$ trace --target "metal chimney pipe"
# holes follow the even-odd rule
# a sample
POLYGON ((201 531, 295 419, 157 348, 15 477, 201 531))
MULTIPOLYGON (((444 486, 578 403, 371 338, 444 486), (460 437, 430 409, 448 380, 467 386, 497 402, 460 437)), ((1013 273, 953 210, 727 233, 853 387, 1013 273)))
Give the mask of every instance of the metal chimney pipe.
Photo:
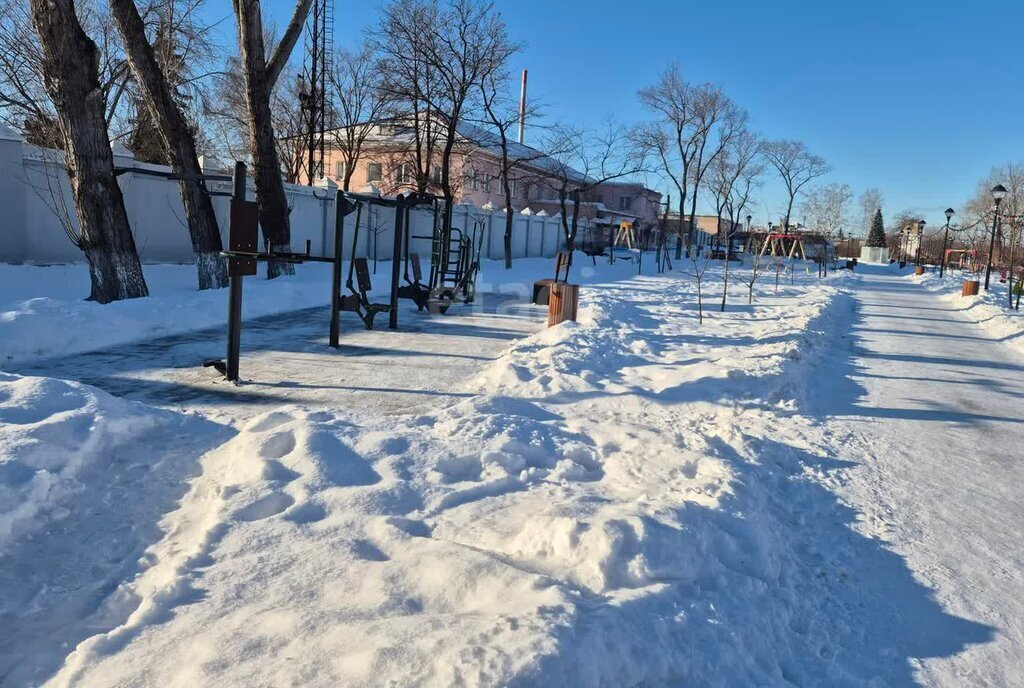
POLYGON ((523 69, 522 74, 521 95, 519 111, 518 143, 523 144, 525 131, 526 107, 527 79, 527 70, 523 69))

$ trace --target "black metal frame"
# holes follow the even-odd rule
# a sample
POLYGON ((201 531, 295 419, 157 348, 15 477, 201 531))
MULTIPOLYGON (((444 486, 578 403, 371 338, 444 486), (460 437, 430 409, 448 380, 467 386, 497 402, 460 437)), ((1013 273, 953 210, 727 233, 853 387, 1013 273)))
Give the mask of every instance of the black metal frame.
POLYGON ((374 316, 380 312, 389 312, 389 329, 398 329, 399 298, 413 299, 421 311, 425 306, 433 313, 444 313, 457 295, 467 304, 473 301, 483 237, 483 230, 476 226, 470 239, 463 237, 461 231, 435 226, 431 237, 411 236, 410 212, 415 206, 432 205, 436 212, 439 199, 431 194, 408 193, 392 199, 369 194, 337 191, 335 201, 334 251, 332 256, 311 256, 309 240, 304 253, 276 251, 268 241, 264 251, 257 250, 255 238, 258 221, 254 203, 246 200, 246 166, 238 161, 233 174, 232 217, 244 218, 237 224, 232 222, 230 248, 221 253, 229 262, 229 296, 226 361, 207 361, 204 365, 215 367, 230 381, 238 381, 242 322, 243 276, 256 274, 256 263, 274 260, 287 263, 319 262, 332 264, 330 347, 339 348, 340 314, 344 310, 357 312, 367 328, 371 329, 374 316), (358 238, 360 211, 363 204, 395 208, 395 218, 390 297, 387 304, 370 304, 364 289, 356 290, 352 282, 358 238), (430 283, 425 285, 409 278, 412 239, 430 239, 435 247, 448 245, 450 252, 453 235, 458 241, 458 256, 448 265, 448 254, 443 264, 432 264, 430 283), (357 215, 352 241, 352 253, 346 286, 353 295, 342 295, 342 275, 345 217, 353 212, 357 215), (405 267, 405 286, 401 284, 403 263, 405 267))

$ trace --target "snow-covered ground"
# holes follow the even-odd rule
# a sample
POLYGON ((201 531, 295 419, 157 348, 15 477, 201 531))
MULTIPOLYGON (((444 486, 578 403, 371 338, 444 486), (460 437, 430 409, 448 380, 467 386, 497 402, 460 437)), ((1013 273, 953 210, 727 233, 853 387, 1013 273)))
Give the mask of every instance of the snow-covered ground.
POLYGON ((940 295, 944 304, 956 308, 967 318, 983 326, 996 340, 1011 343, 1024 353, 1024 311, 1015 311, 1010 308, 1008 283, 1000 281, 999 273, 995 271, 990 280, 990 291, 986 292, 982 288, 977 297, 962 297, 962 281, 968 277, 980 280, 984 285, 984 273, 973 275, 959 271, 948 271, 941 279, 937 270, 929 267, 929 271, 919 277, 909 272, 909 278, 930 291, 940 295))
POLYGON ((346 329, 341 353, 325 350, 323 314, 312 310, 250 324, 240 387, 213 382, 195 364, 219 330, 125 345, 71 358, 22 360, 15 370, 43 377, 0 377, 0 426, 5 445, 0 474, 0 581, 0 683, 11 685, 254 685, 801 685, 1020 684, 1024 587, 1014 533, 1019 533, 1019 468, 999 458, 999 448, 1021 440, 1021 423, 996 407, 1024 391, 1024 369, 1006 353, 990 368, 970 364, 967 347, 1006 347, 980 338, 936 361, 945 339, 908 340, 913 355, 897 353, 913 310, 927 313, 927 292, 885 268, 823 281, 803 274, 777 288, 765 275, 750 306, 736 282, 727 312, 717 311, 718 267, 706 277, 707 318, 698 328, 693 281, 680 273, 636 276, 636 265, 576 265, 584 287, 579 322, 542 330, 543 310, 508 299, 551 266, 524 261, 467 315, 432 320, 404 312, 405 331, 387 334, 346 329), (959 371, 926 397, 889 374, 922 377, 943 364, 959 371), (128 402, 91 387, 50 379, 77 371, 128 402), (993 465, 979 466, 967 448, 989 438, 993 465), (929 402, 959 383, 965 387, 949 402, 929 402))
MULTIPOLYGON (((88 270, 83 264, 41 266, 0 264, 0 369, 12 369, 30 361, 63 356, 127 343, 226 325, 227 290, 197 291, 195 266, 176 264, 145 265, 144 270, 151 297, 103 305, 84 301, 89 292, 88 270)), ((295 275, 268 282, 262 275, 245 279, 243 317, 248 319, 329 304, 330 298, 330 265, 311 263, 296 266, 295 275)), ((551 259, 517 259, 512 270, 504 270, 501 261, 483 261, 480 289, 527 296, 533 280, 553 272, 551 259)), ((380 261, 372 276, 373 294, 385 300, 390 286, 391 261, 380 261)), ((611 268, 617 277, 636 273, 636 265, 623 260, 611 268)), ((587 260, 581 257, 576 275, 585 281, 590 277, 587 260)), ((343 266, 343 281, 348 275, 348 263, 343 266)))

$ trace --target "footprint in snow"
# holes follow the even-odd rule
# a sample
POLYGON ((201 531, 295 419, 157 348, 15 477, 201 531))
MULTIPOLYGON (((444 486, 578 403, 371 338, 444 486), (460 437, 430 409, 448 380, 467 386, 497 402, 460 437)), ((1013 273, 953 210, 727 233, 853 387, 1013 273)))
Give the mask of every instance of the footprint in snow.
POLYGON ((428 538, 432 536, 432 529, 427 523, 418 520, 402 517, 394 516, 387 519, 387 523, 402 532, 412 537, 424 538, 428 538))
POLYGON ((287 513, 283 518, 299 525, 314 523, 323 520, 327 515, 326 509, 321 505, 314 502, 307 502, 296 507, 287 513))
POLYGON ((286 431, 271 435, 263 440, 259 448, 259 452, 262 457, 268 459, 279 459, 289 454, 295 449, 296 443, 293 431, 286 431))
POLYGON ((238 510, 234 515, 235 519, 248 522, 262 520, 281 513, 294 504, 295 499, 285 493, 273 492, 238 510))
POLYGON ((362 560, 380 562, 389 561, 391 558, 369 540, 355 540, 352 544, 352 550, 354 555, 362 560))

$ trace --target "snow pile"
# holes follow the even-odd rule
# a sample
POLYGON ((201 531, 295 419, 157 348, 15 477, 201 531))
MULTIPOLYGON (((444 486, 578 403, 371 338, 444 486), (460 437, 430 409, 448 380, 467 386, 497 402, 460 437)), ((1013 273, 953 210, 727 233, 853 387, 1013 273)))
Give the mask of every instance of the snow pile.
POLYGON ((471 383, 463 399, 416 416, 387 416, 334 409, 279 408, 247 422, 237 436, 202 459, 202 475, 163 525, 167 535, 145 553, 152 565, 121 592, 139 601, 121 626, 79 644, 55 683, 248 686, 255 674, 267 685, 631 685, 681 682, 751 684, 823 682, 862 686, 895 658, 873 656, 858 636, 857 606, 836 604, 834 595, 855 595, 855 583, 845 581, 842 560, 858 556, 838 528, 819 534, 798 519, 825 516, 837 507, 816 482, 823 469, 804 457, 799 424, 788 417, 801 378, 792 365, 827 344, 835 287, 819 284, 760 289, 754 306, 734 304, 697 328, 693 286, 677 275, 642 277, 584 290, 581 318, 519 342, 471 383))
MULTIPOLYGON (((1012 311, 1009 304, 1009 284, 1000 281, 998 272, 993 273, 990 284, 991 290, 986 293, 982 287, 977 297, 962 297, 962 286, 966 273, 949 271, 941 278, 936 270, 920 276, 910 275, 911 279, 929 291, 936 292, 951 309, 962 312, 964 316, 983 326, 989 334, 1024 351, 1024 311, 1012 311)), ((984 273, 972 278, 978 278, 984 285, 984 273)))
POLYGON ((0 373, 0 623, 6 636, 0 644, 0 672, 4 685, 35 685, 59 668, 69 648, 94 633, 119 626, 139 601, 121 585, 149 562, 140 559, 146 547, 161 537, 158 521, 187 490, 187 480, 196 472, 198 455, 226 437, 207 421, 124 401, 87 385, 48 378, 22 377, 0 373))
POLYGON ((165 413, 127 402, 81 384, 46 378, 21 377, 0 373, 0 524, 0 553, 11 539, 42 527, 45 521, 73 516, 62 506, 62 500, 71 492, 82 487, 78 479, 80 472, 105 458, 116 445, 141 441, 165 413))

